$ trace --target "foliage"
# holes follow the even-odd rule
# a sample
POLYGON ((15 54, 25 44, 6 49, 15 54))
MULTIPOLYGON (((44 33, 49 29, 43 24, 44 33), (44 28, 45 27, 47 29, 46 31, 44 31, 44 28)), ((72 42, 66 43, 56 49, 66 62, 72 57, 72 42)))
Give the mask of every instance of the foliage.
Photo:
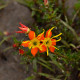
MULTIPOLYGON (((41 33, 43 28, 45 28, 45 30, 47 30, 54 26, 55 28, 54 35, 61 32, 63 33, 62 35, 62 39, 60 43, 57 44, 60 46, 55 46, 59 48, 59 50, 57 50, 52 54, 53 53, 49 53, 49 57, 48 55, 47 57, 45 53, 41 55, 41 54, 37 57, 31 57, 33 56, 27 54, 30 54, 30 51, 29 51, 25 54, 29 56, 27 56, 23 55, 23 56, 25 63, 33 63, 33 68, 35 73, 36 71, 36 75, 44 76, 45 77, 51 80, 71 80, 71 76, 73 76, 72 80, 77 78, 78 80, 79 76, 78 76, 80 73, 78 73, 80 70, 80 62, 79 64, 80 60, 80 39, 75 30, 75 26, 78 25, 79 25, 75 20, 80 10, 79 7, 79 3, 75 4, 75 8, 76 8, 75 14, 74 14, 72 19, 69 19, 67 15, 65 14, 66 10, 62 8, 65 6, 63 5, 62 5, 59 7, 58 3, 57 5, 57 0, 47 0, 49 1, 48 5, 44 5, 44 4, 43 0, 19 0, 17 1, 21 4, 23 4, 29 7, 32 11, 32 17, 35 17, 35 20, 36 24, 34 25, 35 29, 35 31, 37 35, 41 33), (39 68, 41 69, 38 73, 38 66, 42 66, 40 67, 39 68), (76 74, 77 74, 75 78, 74 75, 76 74), (74 25, 75 24, 77 25, 74 25)), ((32 75, 31 80, 32 78, 32 77, 35 78, 32 75)))
POLYGON ((0 10, 6 7, 8 5, 2 0, 0 0, 0 10))
MULTIPOLYGON (((5 32, 0 32, 0 39, 1 37, 0 45, 0 49, 2 47, 5 42, 6 42, 10 43, 8 42, 12 37, 13 39, 13 35, 11 33, 7 32, 3 31, 5 32)), ((1 50, 3 52, 5 52, 10 49, 14 47, 10 46, 8 46, 8 47, 1 50)))

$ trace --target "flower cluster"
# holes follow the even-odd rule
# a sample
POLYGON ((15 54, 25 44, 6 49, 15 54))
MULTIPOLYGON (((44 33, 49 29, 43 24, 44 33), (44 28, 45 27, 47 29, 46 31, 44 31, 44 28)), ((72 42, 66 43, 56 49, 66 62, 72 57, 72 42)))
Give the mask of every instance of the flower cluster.
MULTIPOLYGON (((56 40, 57 39, 53 39, 61 35, 62 33, 59 34, 55 36, 52 36, 52 29, 55 27, 53 27, 47 31, 46 30, 46 34, 44 36, 45 31, 44 29, 42 33, 40 33, 37 37, 35 33, 35 32, 31 30, 27 27, 20 23, 22 27, 23 28, 18 27, 22 30, 22 33, 28 33, 29 40, 25 41, 22 41, 21 46, 25 47, 29 47, 27 48, 31 49, 31 53, 34 57, 36 55, 39 50, 40 53, 47 52, 47 57, 49 53, 49 49, 51 53, 52 52, 53 53, 55 49, 58 49, 54 46, 56 46, 56 42, 60 41, 61 40, 61 36, 60 39, 56 40)), ((20 33, 21 33, 21 31, 17 31, 20 33)))

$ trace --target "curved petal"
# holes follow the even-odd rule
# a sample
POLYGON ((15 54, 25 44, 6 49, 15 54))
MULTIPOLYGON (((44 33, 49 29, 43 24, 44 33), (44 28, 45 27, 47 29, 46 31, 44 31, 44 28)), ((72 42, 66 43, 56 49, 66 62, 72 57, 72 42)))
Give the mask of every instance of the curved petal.
POLYGON ((36 36, 34 31, 30 31, 28 35, 30 40, 34 39, 36 36))
POLYGON ((49 37, 49 39, 52 35, 51 29, 49 29, 46 33, 45 37, 49 37))
POLYGON ((21 45, 21 46, 25 47, 29 47, 29 45, 30 41, 23 41, 21 45))
POLYGON ((47 46, 43 45, 42 44, 41 49, 39 49, 40 54, 41 53, 45 52, 47 48, 45 47, 47 46))
POLYGON ((26 28, 27 27, 20 22, 19 24, 20 24, 22 28, 26 28))
POLYGON ((20 27, 18 28, 25 32, 27 32, 28 31, 28 27, 24 28, 20 27))
POLYGON ((54 52, 55 50, 55 48, 51 46, 49 48, 51 52, 54 52))
POLYGON ((39 40, 44 40, 44 33, 42 33, 38 35, 37 38, 39 40))
POLYGON ((56 45, 56 40, 55 39, 51 39, 52 43, 52 46, 56 45))
POLYGON ((32 47, 31 52, 34 57, 38 51, 38 48, 36 47, 34 48, 33 49, 32 47))
POLYGON ((16 33, 24 33, 26 32, 20 31, 16 31, 16 33))

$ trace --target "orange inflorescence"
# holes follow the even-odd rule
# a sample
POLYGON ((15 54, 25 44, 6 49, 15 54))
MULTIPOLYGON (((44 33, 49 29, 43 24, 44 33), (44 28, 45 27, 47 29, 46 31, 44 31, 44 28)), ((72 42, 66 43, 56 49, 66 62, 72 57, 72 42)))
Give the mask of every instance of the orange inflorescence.
MULTIPOLYGON (((53 53, 55 50, 56 49, 58 49, 54 46, 56 46, 56 42, 60 41, 61 40, 61 36, 60 39, 56 40, 55 38, 61 35, 62 33, 59 34, 55 36, 52 36, 52 30, 54 27, 51 28, 51 29, 47 30, 45 36, 44 35, 44 31, 45 33, 44 28, 42 33, 40 33, 37 37, 35 33, 35 32, 30 30, 29 28, 24 25, 20 23, 21 27, 18 28, 22 30, 23 31, 15 31, 18 33, 28 33, 28 36, 30 40, 24 41, 22 41, 21 46, 25 47, 29 47, 27 48, 31 49, 31 53, 34 57, 36 55, 39 50, 40 53, 47 52, 47 57, 49 53, 49 51, 53 53)), ((19 48, 19 53, 22 54, 24 54, 24 50, 20 49, 19 48)), ((13 46, 14 47, 16 47, 15 43, 13 46)), ((46 1, 47 3, 47 0, 43 0, 46 1)))
MULTIPOLYGON (((55 36, 51 37, 52 36, 52 32, 50 31, 55 27, 53 27, 47 31, 45 37, 40 41, 42 41, 43 51, 40 50, 40 52, 45 52, 46 50, 48 56, 49 49, 50 51, 51 52, 55 52, 53 51, 58 48, 54 47, 56 46, 56 42, 61 40, 61 36, 59 40, 54 39, 54 38, 59 36, 63 33, 61 33, 55 36)), ((44 34, 43 35, 44 37, 44 34)))
POLYGON ((28 36, 30 40, 24 41, 22 43, 21 46, 23 46, 23 47, 28 47, 29 49, 31 49, 31 52, 33 56, 35 56, 39 50, 40 53, 47 52, 47 57, 49 53, 49 50, 50 50, 50 52, 54 52, 55 49, 58 49, 55 47, 56 46, 56 42, 61 40, 61 36, 60 39, 58 39, 58 40, 54 39, 56 37, 60 36, 62 33, 59 34, 55 36, 52 36, 52 33, 51 30, 55 27, 53 27, 47 31, 45 37, 44 37, 44 30, 43 33, 39 34, 36 38, 36 35, 34 31, 31 31, 28 33, 28 36), (52 36, 52 37, 51 36, 52 36))
POLYGON ((39 49, 40 51, 42 48, 41 47, 40 40, 42 37, 41 36, 43 35, 39 34, 36 38, 36 35, 34 31, 30 31, 28 35, 30 40, 24 41, 22 42, 21 46, 25 47, 29 47, 27 48, 31 49, 31 52, 34 57, 37 53, 39 49))

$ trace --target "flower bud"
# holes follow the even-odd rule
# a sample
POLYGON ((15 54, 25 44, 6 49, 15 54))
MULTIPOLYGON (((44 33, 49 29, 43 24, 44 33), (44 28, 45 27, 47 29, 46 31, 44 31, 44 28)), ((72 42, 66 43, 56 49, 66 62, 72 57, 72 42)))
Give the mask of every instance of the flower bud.
POLYGON ((47 6, 48 4, 48 0, 44 0, 44 5, 47 6))

